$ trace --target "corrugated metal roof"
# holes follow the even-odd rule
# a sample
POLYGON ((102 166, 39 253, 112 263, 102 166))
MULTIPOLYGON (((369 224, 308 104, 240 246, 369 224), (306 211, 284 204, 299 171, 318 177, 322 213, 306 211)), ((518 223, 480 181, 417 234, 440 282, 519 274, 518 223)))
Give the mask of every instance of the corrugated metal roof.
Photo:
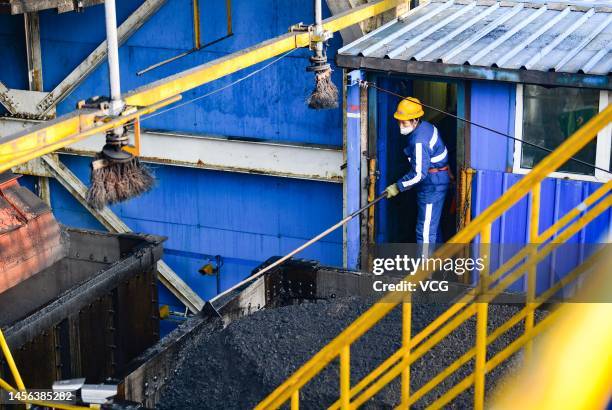
POLYGON ((370 57, 409 61, 416 61, 510 69, 519 69, 600 75, 609 75, 612 69, 612 5, 578 3, 550 3, 538 2, 435 0, 422 5, 339 50, 339 55, 370 57))

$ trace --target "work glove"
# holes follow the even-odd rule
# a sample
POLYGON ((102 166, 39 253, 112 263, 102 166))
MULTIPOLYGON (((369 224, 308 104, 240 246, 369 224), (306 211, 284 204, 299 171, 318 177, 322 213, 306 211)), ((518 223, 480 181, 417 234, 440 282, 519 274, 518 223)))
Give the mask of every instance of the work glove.
POLYGON ((387 199, 389 199, 399 194, 400 191, 399 190, 396 184, 392 184, 385 189, 385 191, 387 194, 387 199))

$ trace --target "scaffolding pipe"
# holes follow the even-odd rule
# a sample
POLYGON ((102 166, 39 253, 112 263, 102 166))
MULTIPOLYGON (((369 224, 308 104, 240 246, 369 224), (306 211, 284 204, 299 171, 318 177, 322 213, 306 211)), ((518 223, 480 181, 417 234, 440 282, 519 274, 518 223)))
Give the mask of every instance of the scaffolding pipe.
POLYGON ((107 0, 104 2, 105 6, 105 16, 107 43, 107 48, 109 71, 110 95, 111 99, 110 105, 111 115, 117 115, 121 112, 123 105, 121 98, 120 76, 119 69, 118 36, 117 32, 115 0, 107 0))
MULTIPOLYGON (((322 22, 322 0, 314 0, 315 27, 315 36, 322 37, 324 32, 324 28, 322 22)), ((323 41, 316 41, 316 51, 318 56, 323 56, 323 41)))

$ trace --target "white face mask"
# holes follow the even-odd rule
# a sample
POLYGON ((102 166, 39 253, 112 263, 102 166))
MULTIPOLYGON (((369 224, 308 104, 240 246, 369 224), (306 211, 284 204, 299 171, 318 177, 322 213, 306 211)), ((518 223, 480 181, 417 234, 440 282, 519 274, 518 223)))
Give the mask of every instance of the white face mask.
POLYGON ((407 135, 414 131, 415 127, 411 124, 410 125, 406 127, 401 127, 400 125, 400 131, 401 135, 407 135))

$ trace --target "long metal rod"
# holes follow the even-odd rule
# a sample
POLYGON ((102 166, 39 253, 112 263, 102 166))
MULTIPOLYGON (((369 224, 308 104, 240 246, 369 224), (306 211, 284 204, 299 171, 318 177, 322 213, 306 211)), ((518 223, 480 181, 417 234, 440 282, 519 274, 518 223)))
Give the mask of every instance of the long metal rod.
POLYGON ((271 264, 261 269, 261 270, 217 295, 208 301, 211 303, 239 287, 256 279, 265 273, 278 266, 306 248, 328 235, 335 230, 347 223, 352 219, 382 200, 386 198, 388 194, 384 193, 371 202, 359 209, 349 215, 331 227, 322 232, 305 243, 271 264))
POLYGON ((105 16, 107 43, 107 48, 109 72, 110 93, 111 101, 111 115, 117 115, 122 108, 119 66, 118 39, 115 0, 107 0, 104 2, 105 6, 105 16))
POLYGON ((316 28, 318 29, 322 28, 322 0, 314 0, 314 4, 315 22, 316 28))

